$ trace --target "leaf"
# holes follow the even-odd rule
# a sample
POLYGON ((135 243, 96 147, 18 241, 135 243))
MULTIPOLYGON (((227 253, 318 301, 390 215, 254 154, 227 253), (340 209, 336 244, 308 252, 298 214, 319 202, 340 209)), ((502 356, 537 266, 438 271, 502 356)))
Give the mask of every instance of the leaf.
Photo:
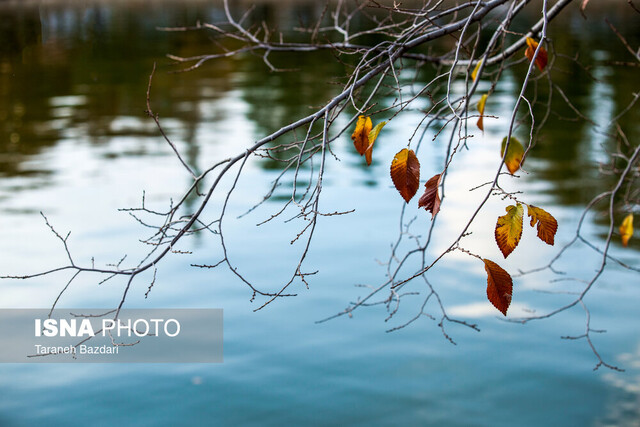
POLYGON ((361 115, 358 119, 355 129, 351 137, 354 143, 355 148, 360 155, 364 155, 369 145, 369 138, 368 136, 372 128, 372 122, 370 118, 361 115))
POLYGON ((441 174, 437 174, 428 180, 425 184, 426 189, 423 195, 420 197, 418 205, 420 209, 420 207, 424 207, 427 211, 432 213, 432 221, 434 217, 439 211, 440 209, 441 200, 438 193, 438 188, 440 184, 441 180, 441 174))
POLYGON ((516 206, 511 205, 506 208, 507 214, 498 218, 495 230, 495 239, 498 246, 506 259, 519 243, 522 234, 523 224, 523 216, 524 212, 523 207, 519 202, 516 206))
POLYGON ((471 75, 473 81, 475 81, 477 77, 477 75, 483 62, 484 62, 484 57, 477 62, 477 63, 471 75))
POLYGON ((558 224, 555 218, 550 214, 541 208, 530 205, 528 205, 528 215, 531 219, 530 223, 531 227, 534 227, 537 221, 537 236, 544 242, 550 245, 554 245, 554 237, 557 231, 558 224))
POLYGON ((477 104, 477 108, 480 115, 480 116, 477 123, 478 128, 482 131, 484 131, 483 123, 483 119, 486 101, 488 97, 488 94, 483 94, 479 102, 477 104))
POLYGON ((628 214, 624 219, 619 229, 621 235, 623 246, 627 247, 628 243, 633 234, 633 214, 628 214))
POLYGON ((487 296, 490 302, 501 312, 506 316, 512 298, 513 284, 511 276, 497 264, 487 259, 483 259, 488 278, 487 279, 487 296))
POLYGON ((413 150, 407 149, 405 148, 396 154, 392 162, 390 172, 392 180, 396 188, 407 203, 413 198, 419 187, 420 164, 413 150))
POLYGON ((373 146, 382 128, 386 125, 387 121, 384 121, 379 123, 369 132, 368 137, 368 146, 365 152, 365 158, 368 166, 372 161, 372 152, 373 146))
POLYGON ((506 157, 505 157, 504 152, 507 141, 506 137, 503 139, 501 147, 501 157, 505 158, 505 164, 507 168, 512 175, 519 169, 523 162, 524 150, 522 145, 519 140, 512 136, 510 141, 509 146, 506 157))
MULTIPOLYGON (((547 52, 544 47, 540 47, 538 54, 535 59, 535 63, 539 70, 543 71, 547 64, 548 59, 547 52)), ((538 46, 538 42, 531 38, 527 36, 526 41, 528 46, 525 52, 525 56, 531 61, 533 60, 533 57, 538 46)))

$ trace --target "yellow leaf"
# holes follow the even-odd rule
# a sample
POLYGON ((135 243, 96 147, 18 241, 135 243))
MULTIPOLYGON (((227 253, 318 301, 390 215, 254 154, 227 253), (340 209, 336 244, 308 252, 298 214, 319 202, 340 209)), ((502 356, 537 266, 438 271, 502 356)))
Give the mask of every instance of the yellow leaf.
POLYGON ((633 214, 628 214, 624 219, 619 229, 621 235, 623 246, 627 247, 629 241, 633 234, 633 214))
MULTIPOLYGON (((538 42, 534 39, 530 37, 526 37, 526 43, 528 47, 530 47, 535 50, 538 46, 538 42)), ((532 59, 530 58, 529 58, 530 60, 532 59)))
POLYGON ((396 154, 392 162, 390 172, 392 180, 396 188, 400 193, 404 200, 408 203, 416 193, 419 187, 420 164, 413 150, 407 149, 405 148, 396 154))
POLYGON ((524 150, 522 145, 519 140, 512 136, 510 141, 509 146, 506 156, 506 158, 504 153, 507 140, 506 136, 503 140, 501 147, 501 157, 504 157, 506 166, 509 171, 512 175, 520 168, 523 162, 524 150))
POLYGON ((369 132, 368 137, 368 146, 366 150, 365 155, 367 165, 370 165, 372 160, 372 152, 373 146, 382 128, 386 125, 387 121, 384 121, 379 123, 369 132))
POLYGON ((351 137, 354 143, 356 149, 360 155, 364 155, 369 145, 369 140, 368 136, 372 128, 372 122, 370 118, 361 115, 358 119, 355 129, 351 137))
POLYGON ((534 227, 537 221, 537 236, 544 242, 550 245, 554 245, 554 237, 557 231, 558 225, 556 219, 550 214, 541 208, 530 205, 528 205, 528 215, 531 219, 530 223, 531 227, 534 227))
POLYGON ((477 77, 477 75, 483 62, 484 62, 484 57, 478 61, 471 75, 473 81, 475 81, 477 77))
POLYGON ((523 225, 523 217, 524 211, 521 204, 519 203, 515 206, 511 205, 506 208, 507 214, 498 218, 495 230, 495 239, 499 247, 505 258, 513 251, 518 244, 521 238, 523 225))
MULTIPOLYGON (((535 61, 536 66, 538 67, 540 71, 543 71, 547 64, 548 58, 547 52, 544 47, 540 47, 537 55, 535 61)), ((528 46, 525 52, 525 56, 531 61, 533 60, 533 57, 538 46, 538 42, 531 38, 527 36, 526 41, 528 46)))
POLYGON ((490 302, 501 312, 506 316, 509 307, 511 302, 513 289, 513 284, 511 276, 497 264, 487 259, 482 259, 485 265, 485 269, 487 273, 487 296, 490 302))
POLYGON ((477 105, 478 113, 479 111, 480 116, 477 123, 478 128, 482 131, 484 131, 483 122, 483 118, 484 114, 485 106, 488 96, 488 94, 484 94, 481 98, 477 105))

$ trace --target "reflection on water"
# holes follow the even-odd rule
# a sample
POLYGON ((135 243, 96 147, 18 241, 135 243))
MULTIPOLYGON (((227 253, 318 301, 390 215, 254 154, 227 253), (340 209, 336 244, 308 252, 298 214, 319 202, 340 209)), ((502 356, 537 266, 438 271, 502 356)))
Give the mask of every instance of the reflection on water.
MULTIPOLYGON (((36 174, 20 167, 25 155, 32 155, 64 138, 85 138, 95 144, 101 144, 116 136, 155 137, 155 129, 139 114, 144 107, 143 93, 151 64, 158 59, 164 72, 169 62, 161 59, 167 53, 185 56, 212 51, 212 45, 206 33, 170 34, 157 31, 155 27, 191 24, 199 20, 219 21, 223 16, 219 8, 199 4, 186 8, 168 2, 151 7, 96 4, 83 7, 55 6, 0 8, 0 36, 4 42, 0 48, 0 148, 2 152, 0 171, 7 176, 36 174), (143 12, 147 19, 139 21, 143 12)), ((552 82, 561 88, 576 109, 597 122, 597 131, 578 116, 556 92, 551 99, 552 113, 531 158, 545 160, 535 172, 553 185, 554 194, 562 204, 581 205, 592 198, 592 185, 604 190, 612 182, 598 178, 594 160, 606 160, 599 156, 601 145, 608 150, 615 150, 615 140, 598 134, 612 131, 609 121, 626 107, 635 93, 637 67, 615 65, 629 59, 624 45, 614 42, 609 27, 602 21, 574 14, 552 25, 573 30, 553 39, 553 47, 558 53, 552 82), (583 53, 579 64, 571 59, 578 50, 583 53)), ((265 66, 260 56, 247 55, 239 59, 220 59, 193 73, 169 76, 161 72, 155 78, 156 109, 166 118, 175 118, 185 133, 180 136, 188 146, 187 155, 194 164, 198 164, 197 127, 202 120, 223 120, 234 112, 224 108, 210 110, 206 100, 219 98, 231 90, 241 90, 241 98, 248 107, 244 117, 255 125, 256 135, 263 135, 280 127, 283 123, 303 116, 335 94, 345 69, 329 52, 296 55, 276 54, 270 59, 276 67, 297 72, 273 73, 265 66)), ((297 8, 281 8, 267 3, 257 9, 269 23, 288 29, 319 14, 317 6, 306 4, 297 8)), ((640 37, 630 20, 614 14, 611 18, 632 46, 640 37)), ((633 142, 638 136, 639 109, 634 109, 619 122, 633 142)), ((541 99, 536 111, 536 117, 543 117, 549 83, 543 79, 535 83, 541 99)), ((518 92, 524 64, 512 74, 516 84, 505 85, 512 97, 518 92)), ((426 83, 434 74, 428 71, 419 74, 416 84, 426 83)), ((276 169, 280 163, 264 160, 263 167, 276 169)), ((120 155, 151 154, 142 150, 134 150, 120 155)))
MULTIPOLYGON (((599 339, 607 354, 629 369, 627 373, 590 374, 592 356, 584 345, 555 340, 566 331, 553 322, 522 327, 495 322, 487 304, 478 304, 481 271, 455 259, 436 273, 452 314, 481 323, 482 334, 456 329, 457 348, 445 341, 434 323, 385 335, 384 312, 372 312, 318 326, 312 322, 336 311, 360 293, 348 286, 374 279, 384 272, 371 259, 385 256, 396 231, 397 206, 380 205, 390 190, 386 162, 377 159, 365 169, 347 137, 334 149, 341 161, 331 165, 325 181, 326 204, 340 211, 358 207, 355 215, 324 222, 312 255, 323 274, 309 292, 253 315, 246 293, 227 272, 194 272, 183 259, 167 261, 151 300, 133 297, 132 304, 224 307, 225 311, 225 364, 218 366, 108 367, 1 366, 0 425, 27 425, 47 419, 77 423, 78 416, 145 425, 192 423, 215 420, 225 424, 290 424, 342 420, 346 423, 407 423, 503 425, 508 418, 529 425, 633 424, 638 421, 637 306, 640 291, 629 286, 638 278, 613 268, 593 294, 592 309, 609 333, 599 339)), ((199 1, 189 6, 170 2, 98 3, 86 5, 55 4, 0 7, 0 209, 2 220, 2 270, 32 271, 42 265, 59 265, 60 249, 43 228, 38 212, 43 209, 61 228, 72 230, 74 248, 85 257, 114 261, 141 232, 137 223, 110 215, 119 207, 137 205, 144 189, 150 202, 162 207, 189 182, 144 112, 147 82, 153 62, 159 63, 152 91, 152 104, 168 134, 198 171, 332 98, 348 66, 335 61, 330 53, 271 56, 274 66, 298 71, 272 74, 259 56, 220 59, 188 74, 171 74, 166 52, 185 57, 214 50, 207 33, 178 34, 155 31, 157 27, 221 21, 221 8, 199 1)), ((637 93, 637 67, 619 65, 630 57, 595 11, 586 21, 576 12, 551 25, 556 60, 553 81, 572 102, 572 108, 554 90, 549 119, 527 162, 523 188, 561 219, 565 241, 582 206, 615 179, 600 176, 594 161, 607 161, 606 153, 616 148, 609 123, 637 93), (598 127, 577 119, 575 109, 592 118, 598 127), (579 49, 581 66, 571 59, 579 49)), ((292 256, 290 229, 270 224, 255 232, 251 227, 278 208, 278 191, 271 205, 235 226, 234 257, 255 277, 275 282, 286 269, 278 260, 292 256), (271 252, 270 243, 283 240, 282 249, 271 252)), ((247 166, 247 182, 241 182, 229 210, 238 215, 263 196, 283 165, 274 159, 259 159, 247 166)), ((24 283, 3 283, 3 306, 48 305, 64 278, 24 283)), ((271 23, 285 29, 310 21, 323 11, 318 1, 295 7, 264 2, 256 11, 271 23)), ((407 140, 421 113, 409 111, 384 130, 394 136, 380 142, 379 159, 389 158, 407 140)), ((491 170, 496 155, 493 143, 502 139, 495 129, 474 144, 472 155, 460 155, 462 169, 491 170)), ((511 69, 486 107, 504 118, 519 89, 525 63, 511 69)), ((67 304, 101 306, 120 290, 116 287, 98 287, 89 280, 71 292, 67 304)), ((522 300, 513 306, 513 312, 549 308, 549 301, 529 289, 554 286, 543 279, 522 280, 522 300)), ((440 225, 442 241, 467 207, 452 194, 440 225)), ((219 256, 219 247, 200 235, 189 245, 201 264, 219 256)), ((610 19, 634 47, 640 44, 637 22, 615 12, 610 19)), ((640 139, 640 109, 635 108, 619 122, 632 142, 640 139)), ((574 333, 585 325, 581 313, 570 313, 560 319, 574 333)), ((425 150, 424 168, 440 168, 442 153, 425 150)), ((450 184, 462 183, 460 199, 468 198, 466 178, 452 173, 450 184)), ((578 272, 587 258, 578 251, 567 271, 578 272)), ((538 96, 544 101, 549 95, 547 80, 536 81, 538 96)), ((426 66, 417 74, 417 85, 435 77, 426 66)), ((602 230, 592 223, 589 233, 598 234, 602 230)), ((636 251, 623 254, 633 264, 636 251)), ((542 118, 545 101, 534 112, 542 118)), ((234 3, 239 16, 243 6, 234 3)))

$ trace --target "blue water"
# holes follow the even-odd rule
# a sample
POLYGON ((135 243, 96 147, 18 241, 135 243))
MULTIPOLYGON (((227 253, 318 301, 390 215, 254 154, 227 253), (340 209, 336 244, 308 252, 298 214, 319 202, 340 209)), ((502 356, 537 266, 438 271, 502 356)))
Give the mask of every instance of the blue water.
MULTIPOLYGON (((389 124, 376 146, 373 167, 365 168, 346 134, 333 148, 340 161, 329 158, 320 208, 328 212, 356 209, 352 214, 321 219, 305 266, 320 273, 309 278, 310 289, 295 283, 296 297, 283 298, 254 313, 261 301, 250 302, 251 291, 226 269, 200 270, 188 265, 217 262, 222 256, 217 238, 201 234, 186 240, 177 248, 194 254, 169 256, 158 267, 158 279, 148 299, 144 299, 151 273, 137 281, 128 300, 128 307, 224 308, 224 363, 216 364, 1 365, 0 374, 0 426, 65 425, 448 425, 453 426, 640 425, 640 292, 637 275, 612 264, 586 299, 594 328, 608 330, 592 337, 604 360, 626 371, 592 370, 598 361, 584 340, 568 341, 559 337, 584 334, 585 316, 580 306, 547 320, 521 325, 503 321, 485 300, 486 276, 481 262, 462 254, 449 254, 428 276, 451 315, 479 326, 480 331, 445 322, 445 331, 457 345, 443 337, 437 305, 428 306, 436 321, 425 317, 398 332, 385 332, 415 316, 422 296, 407 297, 391 321, 384 306, 371 307, 321 324, 316 322, 337 313, 366 293, 358 284, 374 285, 383 282, 390 245, 397 237, 401 201, 388 178, 388 162, 406 142, 421 114, 410 110, 389 124)), ((155 25, 177 25, 220 14, 215 7, 159 6, 146 11, 116 3, 112 6, 39 8, 43 40, 27 46, 39 60, 2 58, 13 69, 3 74, 6 137, 18 133, 19 142, 3 145, 0 191, 0 271, 4 274, 30 273, 65 264, 65 253, 42 221, 41 210, 61 233, 71 231, 70 248, 80 263, 116 263, 125 253, 133 263, 148 248, 137 242, 149 233, 118 208, 139 205, 144 190, 148 205, 160 208, 179 195, 190 180, 143 111, 147 77, 153 60, 162 63, 154 86, 153 105, 178 147, 198 169, 231 154, 288 120, 300 107, 320 103, 332 89, 308 87, 324 70, 308 69, 293 84, 261 68, 261 59, 228 60, 191 74, 167 75, 163 53, 210 48, 207 40, 195 38, 190 46, 177 43, 174 35, 154 32, 155 25), (126 44, 128 34, 141 34, 148 38, 126 44), (106 25, 98 31, 93 18, 106 25), (42 79, 31 80, 37 70, 42 79)), ((225 227, 231 261, 263 290, 278 289, 294 270, 303 244, 290 245, 302 222, 284 223, 287 216, 259 227, 254 226, 281 208, 276 199, 239 220, 235 218, 261 199, 278 173, 259 159, 250 159, 230 201, 225 227)), ((484 190, 467 191, 493 174, 505 125, 495 121, 461 153, 448 178, 448 192, 434 234, 430 258, 446 248, 484 190)), ((571 184, 564 160, 545 155, 547 145, 527 162, 529 172, 515 184, 528 202, 552 211, 560 224, 555 248, 571 240, 584 200, 564 194, 571 184)), ((504 212, 505 201, 494 200, 482 212, 464 246, 497 261, 511 272, 545 265, 555 253, 526 228, 521 245, 507 261, 502 260, 492 236, 496 217, 504 212)), ((581 290, 582 283, 551 281, 557 277, 548 271, 516 278, 511 314, 545 313, 572 300, 572 295, 542 291, 581 290)), ((26 281, 0 281, 0 307, 49 307, 70 276, 63 273, 26 281)), ((85 276, 73 284, 58 305, 65 307, 110 307, 118 303, 124 283, 116 280, 97 286, 95 277, 85 276)), ((578 244, 558 265, 570 277, 589 278, 599 261, 599 255, 578 244)), ((496 116, 507 117, 518 82, 509 74, 488 105, 496 116)), ((428 143, 420 150, 423 178, 441 171, 443 159, 442 145, 428 143)), ((586 140, 577 162, 589 162, 605 155, 597 141, 586 140)), ((590 215, 584 232, 595 243, 602 244, 603 224, 590 215)), ((580 96, 613 93, 613 78, 589 85, 580 96)), ((625 251, 616 243, 614 255, 637 266, 637 245, 625 251)), ((593 195, 587 184, 596 172, 586 169, 576 179, 587 200, 593 195)), ((427 233, 430 215, 420 214, 414 232, 427 233)), ((605 105, 593 113, 604 124, 615 109, 605 105)), ((562 144, 562 123, 551 130, 546 140, 562 144)), ((407 289, 426 296, 425 286, 417 282, 407 289)), ((606 77, 611 70, 603 65, 595 71, 606 77)), ((8 16, 20 23, 27 11, 8 16)), ((419 213, 409 207, 407 220, 419 213)))

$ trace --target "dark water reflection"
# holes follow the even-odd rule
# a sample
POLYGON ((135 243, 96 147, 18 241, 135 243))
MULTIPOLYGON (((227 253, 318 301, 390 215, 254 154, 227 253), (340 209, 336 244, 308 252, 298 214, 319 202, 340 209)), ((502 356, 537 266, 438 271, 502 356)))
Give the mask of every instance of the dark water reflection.
MULTIPOLYGON (((189 7, 166 2, 148 6, 135 3, 131 6, 98 4, 80 7, 54 5, 44 6, 5 7, 0 10, 0 62, 0 119, 1 172, 7 176, 37 172, 24 170, 19 166, 25 157, 39 152, 42 147, 55 145, 68 128, 81 128, 85 136, 96 145, 114 135, 153 136, 156 130, 139 122, 144 104, 144 91, 152 62, 160 60, 160 71, 156 77, 154 92, 159 94, 154 108, 165 116, 175 118, 186 126, 190 160, 196 161, 195 125, 203 118, 195 104, 204 97, 214 98, 235 88, 249 107, 245 117, 256 124, 256 133, 263 135, 278 128, 284 123, 302 116, 334 95, 346 68, 328 52, 298 55, 274 54, 270 60, 279 68, 300 70, 292 73, 272 73, 264 65, 260 56, 247 55, 237 59, 221 59, 187 75, 169 76, 163 73, 169 65, 161 58, 167 53, 185 56, 213 51, 206 33, 175 34, 156 31, 157 26, 189 25, 199 21, 218 22, 224 17, 220 8, 197 3, 189 7), (119 117, 138 118, 130 123, 117 123, 119 117)), ((612 132, 606 123, 628 105, 637 88, 637 67, 617 65, 632 60, 623 45, 617 41, 606 23, 594 16, 585 21, 579 14, 574 13, 553 23, 550 32, 562 27, 564 37, 555 37, 553 48, 558 54, 553 79, 580 112, 595 119, 599 132, 612 132), (580 65, 571 58, 581 52, 580 65)), ((583 204, 593 196, 592 184, 603 190, 611 181, 599 179, 594 168, 593 126, 580 118, 557 93, 553 94, 551 115, 532 156, 545 162, 538 174, 551 183, 560 202, 569 205, 583 204)), ((289 28, 310 22, 321 10, 318 5, 304 4, 297 8, 282 8, 273 4, 263 4, 255 11, 272 25, 289 28)), ((640 38, 639 27, 621 13, 608 16, 633 46, 640 38)), ((638 109, 634 109, 619 121, 631 141, 638 139, 638 109)), ((542 101, 536 109, 536 117, 543 117, 549 82, 538 80, 537 90, 542 101)), ((515 84, 508 86, 515 97, 526 63, 514 69, 515 84)), ((616 149, 614 138, 601 137, 606 150, 616 149)), ((418 76, 418 84, 427 82, 434 74, 428 71, 418 76)), ((264 168, 278 168, 280 163, 264 161, 264 168)), ((214 120, 224 117, 225 111, 212 112, 214 120)))

